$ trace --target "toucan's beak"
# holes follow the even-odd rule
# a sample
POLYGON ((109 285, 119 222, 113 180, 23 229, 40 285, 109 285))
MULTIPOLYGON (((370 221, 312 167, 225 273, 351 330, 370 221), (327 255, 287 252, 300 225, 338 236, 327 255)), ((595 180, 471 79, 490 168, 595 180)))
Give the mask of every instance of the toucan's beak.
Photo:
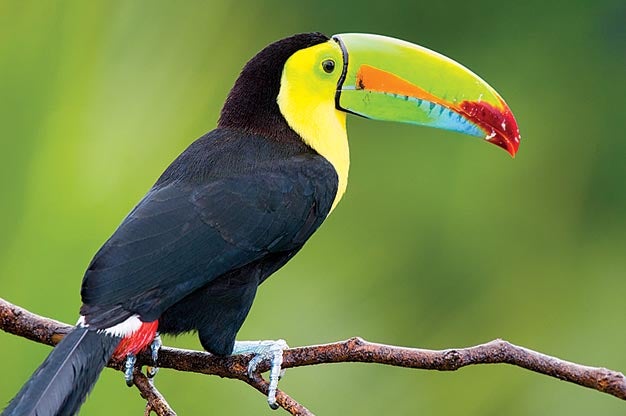
POLYGON ((372 119, 402 122, 447 129, 483 138, 505 149, 514 157, 520 142, 519 129, 511 111, 499 94, 479 77, 458 63, 440 54, 414 44, 388 37, 366 34, 340 34, 332 37, 341 45, 344 57, 344 69, 337 89, 336 104, 339 109, 372 119))

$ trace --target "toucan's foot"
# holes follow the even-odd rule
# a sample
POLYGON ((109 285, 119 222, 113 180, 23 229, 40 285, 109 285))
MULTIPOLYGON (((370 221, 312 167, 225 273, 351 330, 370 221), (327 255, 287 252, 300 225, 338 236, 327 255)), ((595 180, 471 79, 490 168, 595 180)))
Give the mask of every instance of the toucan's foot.
POLYGON ((133 384, 133 372, 136 361, 136 356, 133 354, 128 354, 126 358, 125 365, 125 372, 124 370, 125 379, 127 386, 131 387, 133 384))
POLYGON ((157 333, 154 339, 150 345, 151 357, 153 362, 152 366, 147 367, 147 377, 152 378, 158 373, 159 369, 157 365, 158 361, 158 352, 162 346, 162 342, 160 337, 158 333, 157 333))
POLYGON ((236 341, 232 355, 239 354, 253 353, 255 354, 248 364, 248 376, 252 377, 260 363, 266 360, 270 360, 271 365, 269 378, 268 403, 270 407, 275 410, 279 407, 276 401, 276 393, 279 379, 285 374, 281 367, 283 360, 283 351, 289 348, 286 342, 283 339, 274 341, 273 340, 259 341, 236 341))

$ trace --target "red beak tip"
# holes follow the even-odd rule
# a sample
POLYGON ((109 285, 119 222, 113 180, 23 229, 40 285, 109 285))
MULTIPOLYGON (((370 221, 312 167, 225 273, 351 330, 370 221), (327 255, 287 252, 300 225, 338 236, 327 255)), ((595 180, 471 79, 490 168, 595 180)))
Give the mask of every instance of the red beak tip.
POLYGON ((496 107, 486 102, 472 101, 463 101, 460 105, 461 111, 467 118, 478 126, 487 133, 486 140, 504 149, 514 158, 518 150, 521 139, 517 123, 509 107, 501 100, 501 108, 496 107))
POLYGON ((507 137, 501 133, 494 132, 492 135, 487 136, 486 140, 491 143, 496 145, 501 148, 505 150, 514 158, 518 150, 520 142, 520 138, 519 134, 513 137, 512 139, 507 137))
POLYGON ((517 152, 520 144, 520 139, 519 132, 517 136, 513 138, 513 140, 508 142, 508 147, 506 150, 508 151, 512 158, 515 158, 517 152))

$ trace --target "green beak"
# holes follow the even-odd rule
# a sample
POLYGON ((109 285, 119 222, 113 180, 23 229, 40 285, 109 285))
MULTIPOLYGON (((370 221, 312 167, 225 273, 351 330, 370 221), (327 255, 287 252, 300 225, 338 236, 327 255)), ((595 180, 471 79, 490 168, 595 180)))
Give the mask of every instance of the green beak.
POLYGON ((342 48, 344 60, 343 72, 338 84, 336 100, 336 108, 371 119, 402 122, 451 130, 482 138, 503 148, 514 156, 520 144, 519 129, 511 111, 499 94, 479 77, 458 63, 438 53, 411 43, 383 36, 367 34, 340 34, 332 37, 342 48))

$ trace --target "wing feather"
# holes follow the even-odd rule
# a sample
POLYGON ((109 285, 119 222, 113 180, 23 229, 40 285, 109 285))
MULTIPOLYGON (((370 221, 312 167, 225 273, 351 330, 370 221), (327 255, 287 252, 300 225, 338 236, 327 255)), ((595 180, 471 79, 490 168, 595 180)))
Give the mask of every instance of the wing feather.
POLYGON ((213 180, 201 185, 175 182, 151 190, 122 223, 93 259, 85 275, 81 292, 84 304, 81 311, 90 325, 106 328, 136 313, 146 320, 157 319, 163 311, 181 299, 224 273, 256 261, 270 254, 299 248, 321 223, 329 212, 336 189, 336 174, 315 158, 294 158, 269 171, 252 172, 213 180))

